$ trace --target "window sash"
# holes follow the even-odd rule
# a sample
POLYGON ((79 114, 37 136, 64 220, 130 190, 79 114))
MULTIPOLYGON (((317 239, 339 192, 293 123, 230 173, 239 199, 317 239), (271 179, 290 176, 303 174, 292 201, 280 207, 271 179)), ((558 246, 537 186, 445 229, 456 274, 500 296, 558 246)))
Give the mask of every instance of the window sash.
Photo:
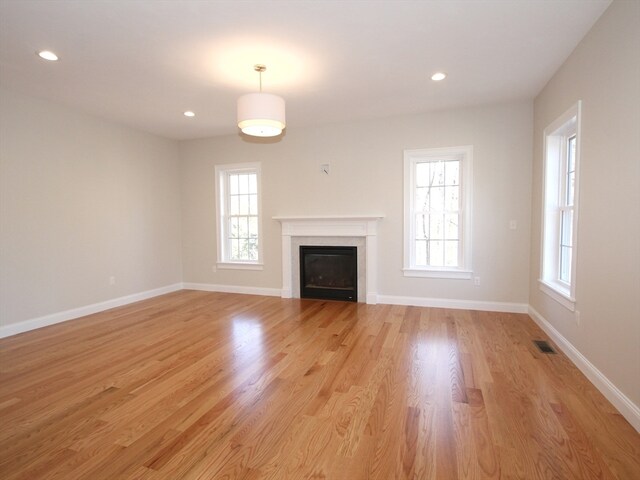
POLYGON ((563 185, 564 187, 564 205, 571 206, 574 204, 575 198, 575 186, 576 164, 576 160, 575 156, 576 150, 576 142, 577 138, 575 134, 572 134, 567 140, 565 144, 566 151, 564 156, 566 165, 564 167, 563 185))
POLYGON ((226 234, 228 259, 232 261, 258 261, 258 248, 259 244, 258 235, 258 215, 229 215, 227 221, 227 236, 226 234))
POLYGON ((558 265, 557 280, 563 283, 567 286, 571 286, 571 279, 572 269, 571 260, 574 240, 573 225, 573 207, 562 207, 558 210, 560 211, 559 220, 560 224, 558 230, 559 230, 558 243, 558 265))

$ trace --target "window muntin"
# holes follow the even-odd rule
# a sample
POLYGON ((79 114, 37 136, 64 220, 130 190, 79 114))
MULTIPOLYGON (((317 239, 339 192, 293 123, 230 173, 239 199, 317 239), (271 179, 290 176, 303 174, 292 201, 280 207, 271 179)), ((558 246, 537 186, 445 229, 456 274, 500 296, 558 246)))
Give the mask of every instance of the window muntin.
POLYGON ((257 264, 261 261, 260 222, 260 169, 259 164, 242 164, 240 165, 218 166, 216 169, 218 189, 218 199, 219 205, 217 210, 219 231, 218 240, 218 263, 241 264, 257 264))
POLYGON ((460 162, 457 158, 447 160, 421 161, 416 163, 416 180, 415 193, 416 197, 414 213, 414 229, 415 266, 422 267, 458 267, 461 263, 461 257, 459 249, 460 219, 461 210, 460 199, 460 162))
POLYGON ((257 172, 227 172, 226 177, 228 184, 227 234, 225 240, 229 254, 228 258, 232 261, 256 261, 258 257, 258 205, 257 172))
POLYGON ((544 133, 545 146, 544 151, 544 197, 541 275, 540 282, 542 290, 571 310, 575 309, 575 279, 578 196, 580 101, 547 128, 544 133))
POLYGON ((471 157, 471 147, 455 147, 453 148, 416 150, 405 151, 405 260, 404 271, 406 276, 424 276, 454 278, 470 278, 470 213, 469 208, 471 157))

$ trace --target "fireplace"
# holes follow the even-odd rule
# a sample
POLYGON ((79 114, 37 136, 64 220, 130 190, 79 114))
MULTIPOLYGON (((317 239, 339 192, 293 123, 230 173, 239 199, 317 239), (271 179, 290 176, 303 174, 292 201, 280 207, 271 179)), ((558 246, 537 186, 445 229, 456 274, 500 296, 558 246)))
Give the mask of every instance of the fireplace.
POLYGON ((357 302, 357 281, 358 277, 357 268, 357 247, 349 246, 311 246, 301 245, 299 249, 300 267, 300 298, 330 299, 357 302))
POLYGON ((272 218, 282 224, 282 298, 301 298, 300 286, 299 245, 336 245, 357 246, 358 268, 357 266, 358 277, 357 281, 358 289, 357 298, 362 302, 377 304, 378 266, 378 243, 377 236, 378 222, 385 216, 381 215, 372 215, 350 216, 341 215, 337 216, 277 216, 272 218))

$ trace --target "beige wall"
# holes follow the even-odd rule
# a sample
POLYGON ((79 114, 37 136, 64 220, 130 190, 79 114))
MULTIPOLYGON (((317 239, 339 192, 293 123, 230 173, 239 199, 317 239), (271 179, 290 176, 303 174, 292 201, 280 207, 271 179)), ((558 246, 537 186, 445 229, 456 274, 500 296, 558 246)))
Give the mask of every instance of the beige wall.
POLYGON ((534 159, 533 177, 530 294, 530 304, 633 402, 640 406, 640 52, 640 2, 616 1, 603 15, 535 100, 534 159), (581 98, 582 102, 582 126, 576 296, 579 319, 540 291, 537 282, 540 273, 541 197, 543 154, 543 129, 581 98))
POLYGON ((275 288, 282 288, 280 224, 271 217, 281 215, 336 215, 381 214, 385 216, 379 227, 379 294, 397 296, 519 303, 528 302, 528 268, 529 264, 532 102, 516 102, 506 104, 363 122, 302 129, 291 128, 279 141, 248 142, 235 135, 181 143, 183 213, 182 217, 184 282, 275 288), (473 225, 473 275, 481 277, 481 285, 476 288, 471 280, 448 280, 405 278, 402 274, 403 250, 403 149, 470 145, 474 146, 473 225), (214 167, 218 163, 261 161, 262 167, 265 266, 263 271, 211 271, 216 259, 214 167), (319 171, 322 163, 331 163, 331 172, 328 177, 319 171), (509 220, 518 221, 518 230, 509 230, 509 220))
POLYGON ((176 142, 137 132, 36 99, 0 89, 0 326, 6 325, 172 284, 181 281, 179 168, 176 142), (108 284, 111 276, 115 276, 115 285, 108 284))

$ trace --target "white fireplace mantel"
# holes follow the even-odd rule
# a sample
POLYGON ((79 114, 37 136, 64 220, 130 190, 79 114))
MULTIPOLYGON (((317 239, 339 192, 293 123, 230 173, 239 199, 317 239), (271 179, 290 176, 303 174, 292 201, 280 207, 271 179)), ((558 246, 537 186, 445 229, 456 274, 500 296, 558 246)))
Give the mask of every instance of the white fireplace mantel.
POLYGON ((377 223, 385 216, 379 215, 365 215, 361 216, 277 216, 272 218, 282 224, 282 273, 283 277, 282 298, 291 298, 293 294, 292 287, 292 237, 364 237, 366 244, 366 304, 377 304, 377 223))

